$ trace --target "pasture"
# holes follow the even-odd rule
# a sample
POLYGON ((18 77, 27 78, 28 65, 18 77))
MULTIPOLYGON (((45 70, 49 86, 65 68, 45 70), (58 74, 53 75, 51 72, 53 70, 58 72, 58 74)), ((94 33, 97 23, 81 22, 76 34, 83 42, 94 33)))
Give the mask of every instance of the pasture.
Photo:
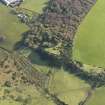
POLYGON ((58 97, 69 105, 78 105, 79 102, 83 100, 84 100, 85 97, 87 92, 90 90, 90 86, 86 83, 84 82, 86 81, 81 80, 75 76, 71 74, 67 73, 69 72, 64 71, 64 69, 62 68, 58 70, 55 69, 55 72, 50 82, 51 82, 49 88, 50 92, 58 96, 58 97))
MULTIPOLYGON (((105 7, 105 0, 98 0, 96 4, 87 16, 80 26, 76 35, 74 43, 73 54, 74 59, 75 59, 84 63, 89 64, 105 67, 105 28, 104 30, 105 24, 105 11, 104 13, 105 7)), ((31 60, 31 61, 35 67, 39 70, 41 70, 44 72, 48 72, 49 70, 54 71, 54 73, 50 81, 49 88, 50 92, 54 94, 60 99, 70 105, 76 105, 85 98, 86 94, 90 89, 90 86, 84 81, 71 74, 70 74, 63 69, 53 68, 49 67, 46 61, 41 60, 39 56, 37 54, 33 53, 29 56, 31 60)), ((12 50, 15 44, 19 41, 20 41, 22 37, 22 33, 28 30, 28 27, 20 22, 19 22, 18 18, 10 13, 11 9, 10 7, 7 7, 1 4, 0 5, 0 35, 4 35, 6 37, 5 38, 4 42, 0 43, 0 47, 1 46, 7 49, 12 50)), ((48 99, 42 94, 32 87, 26 87, 26 88, 23 94, 26 95, 32 95, 32 105, 56 105, 51 101, 53 100, 48 99), (33 94, 33 90, 34 92, 36 94, 33 94)), ((29 10, 41 13, 43 8, 48 0, 25 0, 21 6, 20 7, 22 8, 29 9, 29 10)), ((87 104, 88 105, 100 105, 98 104, 104 105, 105 103, 104 93, 105 89, 101 88, 96 90, 92 97, 87 104), (102 97, 101 99, 99 98, 102 97)), ((21 104, 12 100, 2 100, 4 101, 0 101, 0 105, 19 105, 21 104)), ((27 50, 24 55, 28 56, 31 52, 27 50)))
POLYGON ((75 59, 82 62, 82 63, 95 65, 98 66, 105 67, 105 28, 104 30, 105 26, 105 0, 97 0, 97 3, 95 5, 86 17, 80 26, 76 34, 74 42, 73 55, 73 59, 75 59))
POLYGON ((1 36, 5 36, 5 38, 4 42, 1 42, 0 45, 1 46, 10 50, 12 50, 14 45, 15 45, 15 43, 19 41, 21 38, 21 34, 27 30, 28 30, 28 27, 25 25, 19 22, 18 18, 14 15, 11 14, 10 11, 11 13, 11 8, 7 7, 2 4, 0 4, 0 34, 1 36))
MULTIPOLYGON (((10 50, 12 50, 14 46, 17 42, 21 40, 22 36, 22 32, 23 33, 28 30, 28 27, 24 24, 23 24, 18 20, 17 16, 16 16, 12 14, 11 13, 12 8, 8 7, 7 7, 1 3, 0 4, 0 34, 1 36, 5 36, 5 41, 2 43, 0 43, 0 46, 4 47, 10 50)), ((22 8, 28 9, 33 11, 41 13, 39 12, 41 12, 43 7, 44 7, 45 3, 46 2, 49 0, 35 0, 37 1, 33 0, 25 0, 21 6, 19 7, 22 8)))
POLYGON ((105 105, 105 87, 101 87, 101 88, 96 89, 95 93, 93 95, 89 101, 88 101, 86 105, 105 105))
POLYGON ((42 13, 42 10, 46 4, 48 0, 24 0, 24 1, 20 7, 23 8, 28 9, 32 11, 40 13, 41 11, 42 13))

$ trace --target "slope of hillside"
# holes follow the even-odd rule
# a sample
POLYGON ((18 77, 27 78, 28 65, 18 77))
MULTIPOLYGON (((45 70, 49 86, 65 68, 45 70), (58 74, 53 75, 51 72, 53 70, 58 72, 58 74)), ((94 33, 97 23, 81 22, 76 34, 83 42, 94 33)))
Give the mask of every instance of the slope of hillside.
POLYGON ((21 56, 16 53, 12 54, 4 49, 0 48, 0 105, 7 105, 8 102, 8 105, 14 104, 12 105, 21 105, 19 104, 26 105, 36 105, 37 102, 37 105, 55 105, 51 99, 47 99, 43 92, 40 92, 47 86, 49 77, 44 73, 38 71, 34 68, 32 66, 25 58, 21 56), (39 101, 42 100, 44 101, 39 101))
POLYGON ((88 105, 105 105, 105 87, 100 87, 102 88, 96 89, 96 91, 93 95, 92 97, 87 104, 88 105))
MULTIPOLYGON (((28 27, 24 24, 21 23, 17 17, 18 16, 16 16, 12 14, 11 15, 12 8, 8 7, 7 7, 0 2, 0 36, 4 36, 5 38, 5 40, 2 44, 0 41, 0 46, 1 46, 10 50, 13 50, 14 45, 19 41, 20 41, 22 37, 22 33, 23 33, 28 30, 28 27)), ((37 1, 33 0, 25 0, 21 6, 20 8, 23 8, 31 10, 37 12, 41 12, 43 7, 44 7, 45 4, 44 3, 48 1, 46 0, 37 0, 39 1, 35 0, 37 1)))
POLYGON ((49 68, 49 70, 54 70, 54 73, 48 76, 49 75, 43 72, 44 67, 41 71, 40 69, 40 71, 33 67, 29 61, 24 57, 22 55, 15 52, 13 53, 9 52, 6 50, 2 48, 0 48, 0 105, 9 105, 13 104, 14 105, 22 105, 20 104, 27 105, 58 105, 60 104, 56 104, 55 100, 53 100, 51 96, 44 92, 44 89, 48 89, 51 94, 56 95, 60 100, 64 102, 68 105, 76 105, 82 100, 85 98, 86 94, 90 89, 90 87, 85 81, 81 80, 75 76, 72 75, 66 72, 62 69, 53 69, 49 68), (66 85, 65 83, 66 81, 66 85))
MULTIPOLYGON (((56 48, 46 49, 50 52, 45 54, 49 57, 43 55, 46 53, 39 54, 38 49, 31 48, 27 46, 23 49, 20 48, 19 50, 13 51, 12 50, 16 43, 16 42, 20 41, 21 36, 23 32, 26 32, 28 28, 25 24, 21 23, 15 15, 11 14, 11 8, 0 4, 0 40, 4 35, 5 40, 0 42, 0 105, 100 105, 105 105, 104 97, 104 93, 105 89, 102 87, 105 83, 105 76, 104 69, 100 67, 97 67, 93 65, 86 65, 89 64, 96 64, 100 66, 104 65, 104 59, 102 62, 101 60, 104 55, 104 50, 98 55, 99 51, 97 46, 104 45, 104 31, 104 26, 102 23, 102 19, 105 15, 100 13, 104 7, 105 3, 104 0, 99 0, 95 6, 92 10, 88 15, 80 27, 75 40, 74 53, 74 59, 81 61, 88 64, 82 64, 81 62, 71 61, 64 58, 64 62, 60 59, 63 64, 61 63, 57 66, 53 64, 57 63, 56 59, 50 59, 54 57, 58 58, 60 54, 59 53, 57 57, 52 55, 57 53, 53 53, 52 49, 56 48), (92 24, 94 23, 100 25, 100 28, 98 28, 101 32, 99 33, 97 29, 96 31, 97 25, 92 24), (95 20, 95 16, 100 16, 97 21, 95 20), (89 55, 91 51, 95 51, 93 55, 89 55), (95 88, 99 86, 102 88, 95 88), (86 58, 87 62, 83 59, 86 58), (8 51, 9 48, 12 51, 8 51), (52 54, 50 58, 49 56, 50 54, 52 54), (102 41, 101 43, 101 38, 103 39, 102 41), (98 57, 100 58, 98 62, 98 57), (87 56, 85 54, 88 53, 87 56), (81 54, 85 53, 84 55, 81 54)), ((54 2, 49 2, 48 7, 43 11, 43 15, 40 15, 42 20, 38 19, 43 23, 43 25, 37 22, 35 17, 33 15, 33 21, 30 22, 34 23, 35 22, 36 30, 32 26, 32 32, 28 35, 32 38, 30 42, 40 41, 36 37, 32 37, 36 35, 39 38, 44 27, 45 27, 44 33, 45 37, 41 42, 45 39, 50 42, 50 36, 48 40, 47 31, 51 35, 57 35, 54 33, 50 33, 49 29, 62 34, 57 38, 58 42, 60 38, 63 37, 62 41, 62 45, 64 44, 65 50, 69 45, 65 45, 67 41, 70 43, 69 41, 73 40, 76 30, 78 26, 90 9, 95 3, 96 0, 50 0, 54 2), (38 35, 35 31, 39 30, 38 35), (64 39, 67 39, 67 40, 63 43, 64 39), (38 24, 41 26, 39 28, 38 24), (66 25, 68 27, 66 30, 66 25), (70 40, 68 41, 68 37, 70 40), (69 28, 69 33, 68 31, 69 28)), ((17 9, 29 11, 33 13, 37 12, 42 13, 42 7, 44 7, 47 0, 25 0, 21 6, 17 9)), ((57 52, 61 47, 57 46, 57 52)), ((23 16, 25 11, 21 11, 23 16)), ((70 49, 71 45, 67 50, 70 49)), ((28 13, 27 11, 27 15, 25 14, 27 17, 28 13)), ((67 53, 64 52, 66 56, 67 53)))
POLYGON ((47 4, 45 3, 49 0, 26 0, 22 3, 21 8, 23 8, 28 9, 32 11, 38 12, 42 12, 42 8, 47 4))
POLYGON ((0 3, 0 36, 4 36, 5 38, 4 42, 1 43, 0 41, 0 46, 2 46, 6 48, 11 50, 12 49, 13 49, 14 44, 20 40, 21 39, 21 35, 24 31, 28 30, 28 27, 25 25, 20 23, 17 17, 11 14, 11 8, 9 7, 7 7, 0 3))

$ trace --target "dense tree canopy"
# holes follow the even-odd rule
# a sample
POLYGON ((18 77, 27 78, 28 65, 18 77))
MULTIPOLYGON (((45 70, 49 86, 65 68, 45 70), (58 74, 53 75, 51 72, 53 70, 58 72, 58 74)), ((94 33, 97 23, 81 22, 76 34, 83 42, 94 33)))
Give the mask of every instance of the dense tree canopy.
POLYGON ((95 0, 50 0, 47 4, 47 6, 43 9, 43 13, 37 16, 33 16, 28 23, 28 25, 30 28, 30 29, 26 34, 24 40, 24 44, 27 45, 32 48, 50 48, 56 46, 60 43, 61 43, 61 45, 60 52, 63 57, 64 55, 64 58, 71 58, 72 54, 72 45, 75 33, 76 33, 77 28, 79 25, 82 19, 83 19, 90 9, 95 2, 95 0))

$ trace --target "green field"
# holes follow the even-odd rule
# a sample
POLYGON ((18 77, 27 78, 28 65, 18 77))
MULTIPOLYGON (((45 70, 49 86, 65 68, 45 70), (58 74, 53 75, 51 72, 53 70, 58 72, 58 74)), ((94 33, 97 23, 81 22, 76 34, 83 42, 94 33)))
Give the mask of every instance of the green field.
MULTIPOLYGON (((82 23, 79 28, 75 39, 73 52, 74 54, 74 59, 75 59, 82 62, 86 64, 90 64, 105 67, 105 46, 104 48, 105 42, 105 28, 104 30, 105 24, 105 0, 99 0, 82 23)), ((90 89, 90 87, 86 82, 71 74, 67 72, 62 68, 60 69, 56 68, 52 68, 48 66, 48 62, 44 60, 40 60, 42 59, 38 56, 38 54, 32 52, 28 49, 27 49, 22 52, 24 56, 29 56, 29 58, 33 64, 33 66, 39 70, 40 71, 42 71, 46 73, 50 70, 54 72, 50 81, 49 88, 50 92, 54 94, 60 99, 69 105, 76 105, 85 98, 86 94, 90 89)), ((10 7, 7 7, 2 4, 0 4, 0 35, 4 35, 6 38, 4 42, 0 44, 0 46, 4 47, 10 50, 12 50, 14 46, 17 42, 21 40, 22 36, 21 34, 27 30, 29 30, 27 26, 19 22, 18 18, 10 13, 11 9, 10 7)), ((24 95, 24 96, 28 95, 32 95, 32 105, 55 105, 50 98, 47 98, 33 87, 29 86, 31 87, 25 87, 25 90, 19 95, 24 95)), ((43 8, 48 0, 25 0, 21 6, 19 7, 31 10, 37 12, 41 13, 43 8)), ((97 89, 91 98, 88 102, 87 105, 105 105, 105 88, 103 87, 98 89, 97 89)), ((19 105, 21 104, 17 102, 12 100, 5 99, 5 100, 0 101, 0 105, 19 105)), ((90 66, 86 65, 85 68, 94 69, 90 66)), ((48 50, 53 51, 52 49, 48 49, 48 50)), ((54 52, 55 54, 59 52, 54 52)))
MULTIPOLYGON (((2 43, 0 43, 0 46, 4 47, 10 50, 12 50, 14 45, 19 41, 21 40, 22 36, 21 34, 29 29, 28 28, 26 25, 25 25, 19 22, 18 18, 14 15, 9 12, 11 12, 11 8, 9 7, 7 7, 1 3, 0 4, 0 35, 3 36, 3 34, 6 38, 4 42, 2 43)), ((35 0, 37 1, 33 0, 25 0, 21 6, 21 8, 25 8, 36 12, 41 12, 43 7, 45 6, 45 2, 49 1, 47 0, 35 0)))
POLYGON ((84 82, 86 81, 81 80, 75 76, 72 75, 67 72, 66 73, 63 69, 59 70, 58 70, 54 69, 56 70, 53 77, 52 76, 52 80, 50 84, 52 85, 49 86, 50 92, 53 92, 51 93, 56 94, 58 97, 69 105, 78 105, 78 103, 84 99, 86 94, 90 88, 90 86, 86 83, 84 82))
POLYGON ((89 85, 84 81, 73 75, 68 73, 68 71, 67 73, 63 67, 61 69, 57 68, 53 68, 49 67, 46 61, 45 60, 41 60, 39 56, 35 53, 32 53, 30 56, 30 58, 32 62, 34 67, 38 69, 36 70, 42 71, 46 73, 50 70, 51 72, 52 70, 53 75, 52 75, 50 80, 49 87, 50 92, 54 94, 60 98, 58 99, 60 99, 65 102, 69 105, 78 105, 79 102, 84 99, 85 96, 88 91, 89 89, 90 91, 90 85, 89 85))
POLYGON ((46 4, 48 0, 24 0, 23 4, 20 6, 23 8, 31 10, 37 12, 42 12, 42 9, 46 4))
POLYGON ((86 17, 85 19, 80 26, 77 33, 75 38, 74 45, 73 53, 74 59, 75 59, 82 62, 86 64, 91 64, 93 65, 105 67, 105 0, 97 0, 97 3, 96 4, 89 13, 86 17))
POLYGON ((0 43, 0 46, 2 46, 11 50, 17 41, 18 42, 21 38, 21 34, 27 30, 29 28, 23 24, 21 24, 18 20, 18 18, 10 13, 11 9, 12 8, 7 7, 2 4, 0 4, 0 34, 1 36, 5 36, 6 37, 4 42, 2 43, 0 43))
POLYGON ((49 87, 50 92, 54 94, 60 98, 58 99, 60 99, 65 102, 69 105, 78 105, 78 103, 84 99, 86 94, 88 91, 89 89, 90 91, 90 85, 89 85, 83 80, 82 80, 75 76, 71 74, 70 74, 67 72, 66 71, 62 66, 61 70, 60 68, 52 68, 48 66, 47 67, 47 62, 45 60, 41 60, 39 56, 35 53, 32 53, 30 56, 31 62, 32 60, 33 66, 34 66, 39 70, 40 70, 46 73, 47 72, 50 70, 51 72, 52 70, 53 75, 52 75, 50 80, 49 87))
MULTIPOLYGON (((10 90, 12 90, 12 93, 11 94, 17 97, 17 96, 24 100, 26 98, 28 97, 26 96, 30 96, 32 98, 28 100, 30 100, 29 104, 23 104, 21 100, 19 101, 18 99, 18 101, 9 97, 4 99, 5 100, 0 100, 0 105, 55 105, 51 99, 47 99, 45 96, 45 94, 41 94, 34 86, 27 86, 21 85, 19 89, 22 89, 22 93, 21 91, 20 93, 15 90, 14 88, 10 90)), ((1 92, 0 90, 0 94, 1 96, 1 92)))
POLYGON ((96 90, 92 97, 87 104, 88 105, 105 105, 105 87, 100 87, 102 88, 96 89, 96 90))

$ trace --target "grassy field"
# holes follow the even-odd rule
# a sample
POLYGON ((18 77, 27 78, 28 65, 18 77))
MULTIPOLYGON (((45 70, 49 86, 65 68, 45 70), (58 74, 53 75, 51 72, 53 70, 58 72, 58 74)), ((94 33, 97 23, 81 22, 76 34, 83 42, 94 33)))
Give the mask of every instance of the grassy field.
POLYGON ((78 103, 84 99, 87 92, 90 88, 91 87, 87 84, 82 80, 81 80, 78 78, 72 75, 67 72, 66 72, 62 69, 60 70, 56 70, 56 73, 55 71, 53 78, 52 76, 52 80, 50 84, 52 85, 49 86, 50 92, 51 92, 58 96, 58 97, 69 105, 78 105, 78 103))
POLYGON ((105 87, 100 87, 102 88, 96 89, 96 90, 92 97, 86 105, 105 105, 105 87))
POLYGON ((105 67, 105 28, 104 30, 105 26, 105 0, 97 0, 97 3, 96 4, 89 13, 86 17, 85 19, 80 26, 76 35, 75 41, 74 42, 74 46, 73 53, 74 59, 75 59, 84 63, 89 64, 105 67))
POLYGON ((5 6, 2 4, 0 4, 0 34, 1 36, 5 36, 5 41, 2 43, 0 43, 0 46, 2 46, 6 48, 11 50, 17 41, 18 42, 21 38, 21 34, 27 30, 28 29, 26 25, 25 27, 25 25, 20 23, 17 18, 17 17, 13 15, 10 13, 11 9, 10 8, 5 6))
MULTIPOLYGON (((1 43, 0 42, 0 46, 4 47, 10 50, 12 50, 14 45, 15 45, 16 42, 20 41, 22 36, 20 35, 27 30, 28 30, 28 27, 25 25, 19 22, 18 18, 10 13, 11 9, 10 7, 7 7, 1 3, 0 4, 0 35, 5 36, 6 38, 5 42, 1 43)), ((33 0, 25 0, 21 6, 23 8, 29 9, 36 12, 41 12, 43 7, 44 7, 44 3, 49 0, 35 0, 37 1, 33 0)))
POLYGON ((60 99, 65 102, 69 105, 78 105, 79 102, 84 99, 85 96, 87 92, 90 88, 90 86, 82 80, 71 74, 70 74, 67 72, 62 68, 61 69, 57 68, 52 68, 48 66, 47 67, 47 62, 45 60, 41 60, 39 56, 38 55, 33 53, 32 55, 31 53, 32 58, 31 56, 30 58, 32 62, 34 67, 35 66, 38 70, 44 71, 42 72, 48 73, 49 70, 52 71, 53 75, 52 75, 50 80, 49 87, 50 92, 54 94, 60 98, 58 99, 60 99))
MULTIPOLYGON (((2 99, 4 100, 0 99, 0 105, 55 105, 51 99, 47 99, 45 96, 45 94, 42 94, 38 91, 37 90, 34 86, 25 86, 23 85, 19 87, 22 87, 18 89, 22 89, 22 92, 18 92, 14 89, 10 89, 12 90, 10 94, 8 94, 8 96, 12 95, 16 97, 20 97, 20 100, 16 100, 9 97, 7 98, 2 99), (29 100, 28 104, 24 104, 23 100, 24 102, 24 98, 25 100, 28 96, 29 96, 31 97, 27 100, 29 100)), ((1 95, 1 90, 0 93, 1 95)))
POLYGON ((46 4, 48 0, 24 0, 23 4, 20 6, 23 8, 31 10, 37 12, 42 12, 42 9, 46 4))
MULTIPOLYGON (((95 6, 92 10, 88 15, 85 20, 80 27, 77 33, 76 39, 75 40, 74 55, 74 59, 76 59, 83 62, 83 63, 92 64, 105 67, 104 62, 105 64, 105 58, 104 60, 105 53, 105 49, 104 47, 105 43, 105 39, 104 32, 105 34, 104 27, 104 21, 105 13, 104 15, 105 5, 105 1, 103 0, 98 0, 97 4, 95 6), (94 18, 98 17, 97 18, 97 19, 94 18)), ((43 71, 44 72, 48 72, 49 70, 53 70, 55 71, 54 75, 50 81, 50 85, 49 86, 50 92, 55 94, 62 100, 70 105, 78 105, 79 102, 84 99, 85 96, 87 92, 90 88, 90 86, 82 80, 70 74, 62 69, 57 69, 48 67, 46 62, 40 59, 40 58, 37 54, 31 53, 30 57, 34 66, 38 69, 43 71)), ((21 38, 21 34, 27 30, 29 28, 23 24, 18 21, 17 17, 11 14, 10 13, 11 8, 5 6, 1 4, 0 5, 0 35, 4 35, 7 39, 2 43, 0 43, 0 46, 2 46, 8 49, 12 50, 12 49, 16 42, 18 42, 21 38)), ((32 105, 55 105, 50 99, 46 99, 43 95, 32 87, 26 87, 27 89, 21 94, 25 95, 29 94, 32 95, 33 99, 32 101, 32 105), (33 94, 33 90, 34 92, 36 94, 33 94)), ((25 0, 21 6, 23 8, 29 9, 36 12, 41 12, 45 4, 44 3, 49 0, 25 0)), ((105 104, 104 93, 105 89, 103 88, 101 89, 97 89, 95 94, 94 95, 89 101, 88 105, 103 105, 105 104), (102 97, 101 100, 97 100, 101 97, 102 97)), ((12 100, 2 100, 4 101, 0 101, 0 105, 19 105, 21 104, 12 100)), ((26 56, 32 52, 28 51, 28 54, 26 53, 25 52, 26 56)))
MULTIPOLYGON (((89 89, 90 91, 90 86, 82 80, 71 74, 70 74, 63 69, 63 66, 60 70, 60 68, 53 68, 49 66, 48 67, 48 62, 46 60, 42 60, 39 55, 33 52, 31 53, 30 54, 28 58, 32 63, 35 68, 37 68, 37 70, 42 71, 46 73, 48 73, 49 70, 52 71, 53 75, 51 77, 49 87, 50 92, 56 95, 60 99, 65 102, 69 105, 78 105, 79 102, 84 99, 86 94, 88 91, 89 89)), ((26 49, 26 53, 28 52, 26 49)), ((28 55, 27 53, 26 55, 28 55)))

